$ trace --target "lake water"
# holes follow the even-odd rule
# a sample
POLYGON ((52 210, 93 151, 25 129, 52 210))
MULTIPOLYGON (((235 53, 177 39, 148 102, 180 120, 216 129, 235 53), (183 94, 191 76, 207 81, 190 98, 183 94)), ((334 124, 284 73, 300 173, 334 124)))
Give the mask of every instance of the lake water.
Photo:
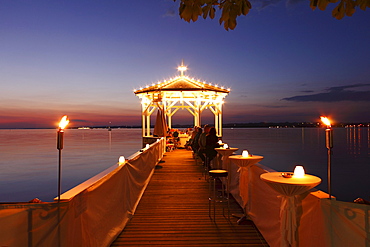
MULTIPOLYGON (((36 197, 44 201, 52 201, 57 195, 58 163, 58 151, 56 147, 56 130, 20 130, 0 130, 0 202, 11 202, 28 201, 36 197)), ((292 171, 296 165, 303 165, 307 173, 321 177, 323 181, 318 188, 327 192, 327 150, 325 146, 325 130, 320 128, 294 128, 250 129, 224 129, 223 141, 232 147, 239 147, 238 155, 244 148, 253 154, 263 155, 264 159, 259 163, 278 171, 292 171)), ((62 193, 111 166, 116 164, 120 155, 129 156, 141 148, 141 129, 114 129, 110 131, 103 129, 80 130, 74 129, 66 129, 64 136, 64 148, 62 152, 62 193)), ((340 200, 350 201, 358 197, 363 197, 369 199, 370 176, 370 133, 369 128, 334 128, 334 145, 332 157, 332 194, 340 200)))

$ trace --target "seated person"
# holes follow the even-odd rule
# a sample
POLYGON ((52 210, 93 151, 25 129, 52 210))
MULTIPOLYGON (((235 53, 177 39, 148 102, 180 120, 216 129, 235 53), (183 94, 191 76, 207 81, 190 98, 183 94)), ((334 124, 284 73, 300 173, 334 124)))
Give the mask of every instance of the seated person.
POLYGON ((213 160, 217 155, 217 151, 214 149, 219 147, 218 140, 218 138, 216 134, 216 129, 213 127, 211 127, 207 136, 206 137, 206 141, 205 152, 206 156, 208 159, 208 164, 205 164, 209 167, 207 168, 210 168, 210 164, 209 162, 213 160))

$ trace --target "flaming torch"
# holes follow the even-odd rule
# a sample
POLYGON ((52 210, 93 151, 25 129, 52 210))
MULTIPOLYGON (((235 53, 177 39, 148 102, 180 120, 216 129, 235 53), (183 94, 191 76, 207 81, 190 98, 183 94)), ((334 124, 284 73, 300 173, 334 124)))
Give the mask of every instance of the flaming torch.
POLYGON ((331 199, 331 155, 332 151, 331 150, 333 147, 333 133, 330 120, 326 117, 321 116, 321 120, 326 126, 325 134, 326 138, 326 146, 328 155, 327 164, 327 174, 329 199, 331 199))
POLYGON ((64 139, 63 141, 64 131, 65 127, 68 125, 69 121, 68 119, 67 121, 67 116, 63 116, 60 122, 59 123, 59 128, 57 134, 57 148, 59 151, 59 159, 58 178, 58 202, 60 202, 61 188, 61 156, 63 147, 64 139))

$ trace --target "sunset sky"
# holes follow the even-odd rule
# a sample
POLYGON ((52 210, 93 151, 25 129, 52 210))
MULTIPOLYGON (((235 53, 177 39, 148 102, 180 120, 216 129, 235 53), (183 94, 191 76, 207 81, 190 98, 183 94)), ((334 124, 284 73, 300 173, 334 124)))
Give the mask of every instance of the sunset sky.
MULTIPOLYGON (((178 17, 178 3, 171 0, 73 0, 62 1, 50 0, 0 0, 0 128, 15 128, 54 127, 63 115, 67 113, 73 126, 100 125, 141 125, 141 105, 133 90, 145 85, 172 77, 178 74, 176 69, 182 59, 189 68, 186 75, 230 88, 231 92, 225 99, 223 123, 306 121, 318 121, 321 115, 327 115, 339 122, 370 122, 370 10, 357 10, 353 16, 338 21, 331 16, 332 6, 325 11, 310 9, 308 0, 257 0, 252 2, 253 8, 247 16, 239 18, 237 29, 226 32, 217 20, 200 20, 189 24, 178 17)), ((192 116, 185 111, 173 117, 173 123, 192 123, 192 116)))

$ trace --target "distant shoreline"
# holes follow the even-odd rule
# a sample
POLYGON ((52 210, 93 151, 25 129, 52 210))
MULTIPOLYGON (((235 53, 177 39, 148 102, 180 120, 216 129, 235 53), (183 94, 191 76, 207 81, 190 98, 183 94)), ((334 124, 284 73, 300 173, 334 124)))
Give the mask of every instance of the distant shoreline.
MULTIPOLYGON (((282 123, 266 122, 260 122, 258 123, 231 123, 223 124, 223 128, 227 129, 228 128, 313 128, 322 127, 321 123, 297 122, 286 122, 282 123)), ((77 129, 81 128, 92 129, 132 129, 143 128, 139 125, 131 125, 133 126, 125 125, 120 126, 81 126, 71 127, 68 129, 77 129)), ((341 123, 333 124, 333 128, 360 127, 370 127, 370 122, 368 123, 341 123)), ((177 124, 172 126, 172 128, 180 129, 185 128, 191 128, 194 126, 187 124, 181 125, 177 124)), ((0 128, 0 130, 25 129, 58 129, 56 128, 0 128)), ((154 128, 153 124, 150 128, 154 128)))

